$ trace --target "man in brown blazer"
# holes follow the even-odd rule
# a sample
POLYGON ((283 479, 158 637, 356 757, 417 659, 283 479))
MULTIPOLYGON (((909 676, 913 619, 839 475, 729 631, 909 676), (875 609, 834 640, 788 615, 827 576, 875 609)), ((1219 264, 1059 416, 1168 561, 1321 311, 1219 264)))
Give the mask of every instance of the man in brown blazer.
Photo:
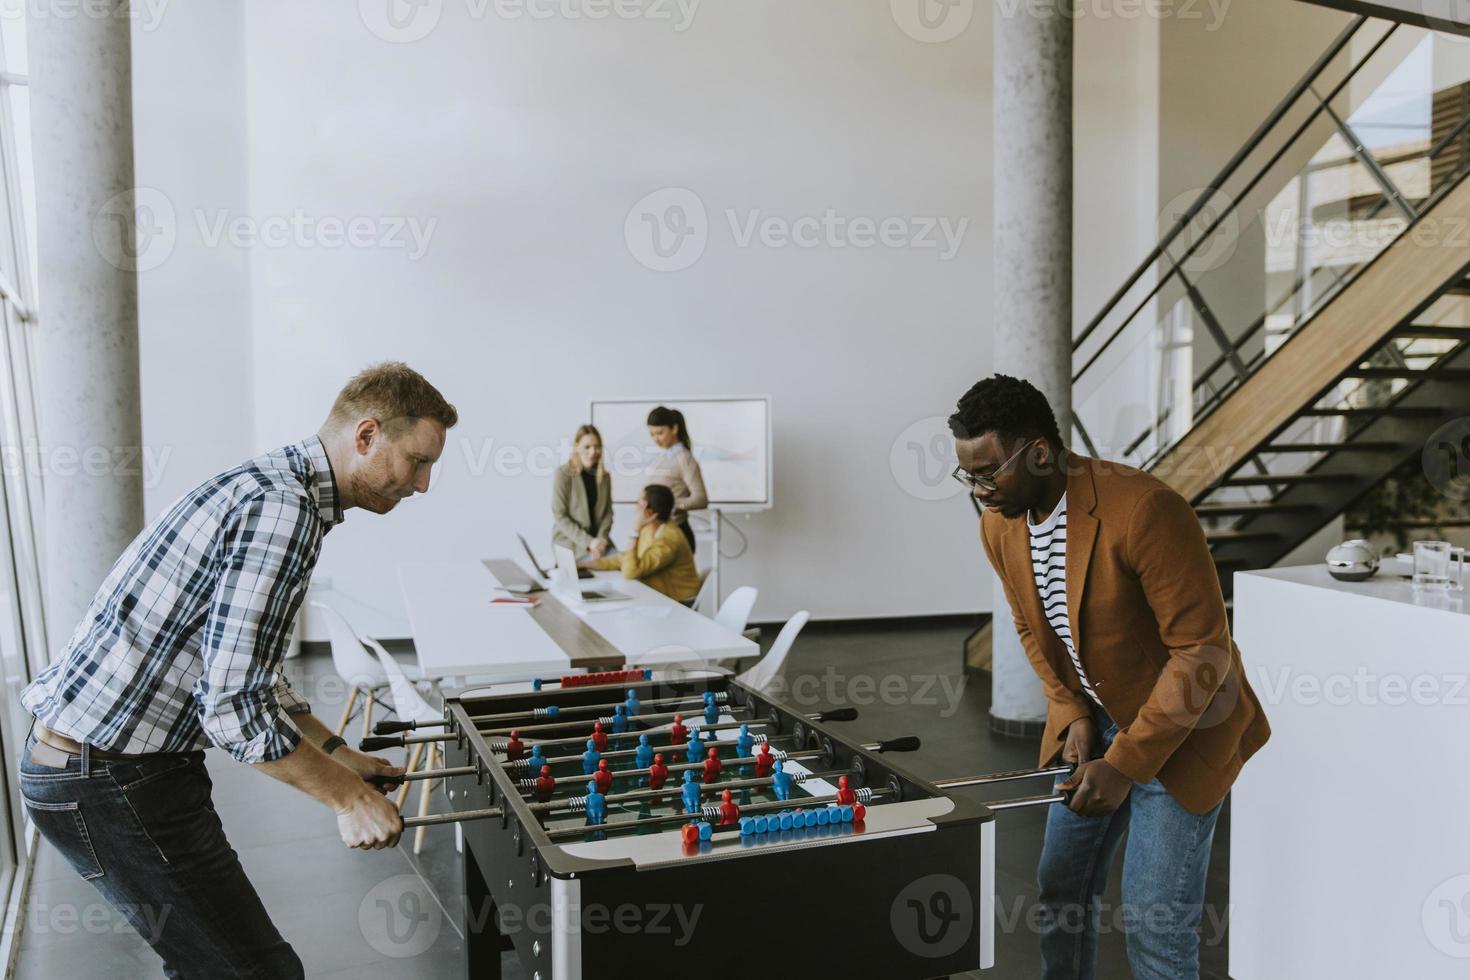
POLYGON ((1127 829, 1122 922, 1135 979, 1188 980, 1198 977, 1198 937, 1209 857, 1218 810, 1243 764, 1269 738, 1269 727, 1231 638, 1224 601, 1205 536, 1188 502, 1163 482, 1137 469, 1068 452, 1046 397, 1026 381, 999 375, 977 383, 960 401, 950 421, 960 464, 955 473, 985 509, 981 523, 982 544, 1003 586, 1026 654, 1042 682, 1048 705, 1040 763, 1071 762, 1078 768, 1060 787, 1071 792, 1069 805, 1051 807, 1038 875, 1044 912, 1040 939, 1045 979, 1094 977, 1101 895, 1120 841, 1127 829))

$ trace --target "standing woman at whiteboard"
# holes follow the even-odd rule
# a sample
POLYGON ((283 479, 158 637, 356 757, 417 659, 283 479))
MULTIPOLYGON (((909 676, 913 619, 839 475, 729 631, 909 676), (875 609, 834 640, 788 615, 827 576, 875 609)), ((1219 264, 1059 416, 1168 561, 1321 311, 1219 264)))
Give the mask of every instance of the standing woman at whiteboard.
POLYGON ((674 493, 675 507, 673 519, 690 544, 691 552, 695 547, 695 536, 688 522, 688 511, 706 509, 708 501, 700 467, 692 452, 692 443, 681 411, 660 406, 650 412, 647 421, 650 436, 660 451, 655 454, 645 474, 647 482, 667 486, 674 493))

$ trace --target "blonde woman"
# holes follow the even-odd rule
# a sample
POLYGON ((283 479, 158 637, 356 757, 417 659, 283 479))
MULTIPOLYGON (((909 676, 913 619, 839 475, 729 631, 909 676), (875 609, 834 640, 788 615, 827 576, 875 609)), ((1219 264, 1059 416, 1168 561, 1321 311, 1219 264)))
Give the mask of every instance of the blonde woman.
POLYGON ((613 519, 611 480, 603 461, 603 443, 599 432, 593 425, 583 425, 577 430, 568 462, 557 470, 554 478, 552 510, 554 520, 553 543, 569 548, 578 558, 600 559, 609 552, 613 519))
POLYGON ((688 523, 688 511, 705 509, 709 504, 699 464, 692 455, 692 443, 681 411, 660 406, 650 412, 647 422, 650 437, 661 452, 655 455, 643 476, 650 483, 666 486, 672 491, 675 505, 672 520, 686 537, 692 552, 695 548, 695 537, 688 523))

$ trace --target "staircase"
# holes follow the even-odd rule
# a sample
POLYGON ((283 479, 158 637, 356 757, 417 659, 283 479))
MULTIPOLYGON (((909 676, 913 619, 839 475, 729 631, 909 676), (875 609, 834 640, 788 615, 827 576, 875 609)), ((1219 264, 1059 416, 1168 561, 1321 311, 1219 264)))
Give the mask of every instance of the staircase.
MULTIPOLYGON (((1424 450, 1437 429, 1470 415, 1470 131, 1470 78, 1454 78, 1453 58, 1436 59, 1441 42, 1432 32, 1361 16, 1349 24, 1079 335, 1074 346, 1073 445, 1085 452, 1150 470, 1190 500, 1204 525, 1227 599, 1235 572, 1277 563, 1424 450), (1231 233, 1231 253, 1224 262, 1210 256, 1231 233)), ((984 627, 966 642, 967 667, 988 667, 989 629, 984 627)))

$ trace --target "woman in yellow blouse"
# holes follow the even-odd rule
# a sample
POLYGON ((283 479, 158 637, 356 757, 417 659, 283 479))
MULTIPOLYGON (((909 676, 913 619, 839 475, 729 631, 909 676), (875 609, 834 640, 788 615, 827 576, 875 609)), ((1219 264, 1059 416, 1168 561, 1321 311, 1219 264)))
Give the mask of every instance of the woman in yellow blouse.
POLYGON ((622 554, 579 563, 584 567, 601 570, 621 570, 625 578, 639 580, 657 591, 686 604, 691 603, 698 593, 700 582, 692 551, 682 530, 671 520, 674 510, 674 494, 668 487, 660 484, 652 484, 644 488, 637 503, 637 535, 622 554))

